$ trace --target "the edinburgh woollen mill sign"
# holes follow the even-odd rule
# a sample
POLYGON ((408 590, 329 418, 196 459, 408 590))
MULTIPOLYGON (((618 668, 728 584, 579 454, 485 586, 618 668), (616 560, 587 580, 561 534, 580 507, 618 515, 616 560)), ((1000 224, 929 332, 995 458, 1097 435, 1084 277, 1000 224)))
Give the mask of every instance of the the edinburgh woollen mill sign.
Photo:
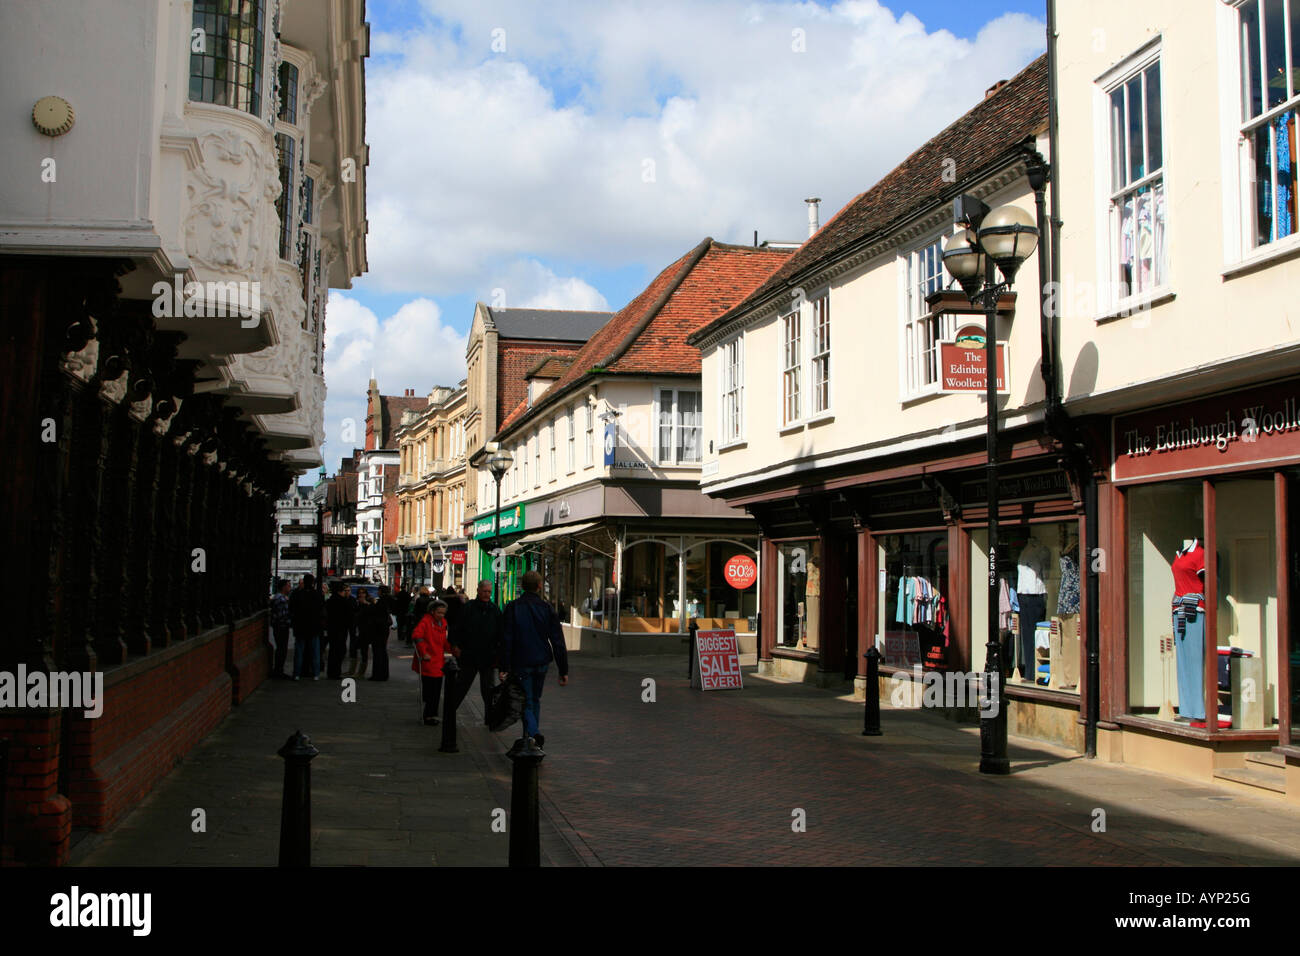
POLYGON ((695 634, 696 664, 692 677, 692 686, 703 690, 742 689, 743 685, 736 638, 733 630, 701 630, 695 634))
MULTIPOLYGON (((939 342, 940 393, 982 391, 987 389, 987 365, 984 334, 977 326, 966 326, 958 332, 953 340, 939 342)), ((995 346, 997 371, 996 387, 999 393, 1009 393, 1006 371, 1008 366, 1007 346, 1006 342, 997 342, 995 346)))

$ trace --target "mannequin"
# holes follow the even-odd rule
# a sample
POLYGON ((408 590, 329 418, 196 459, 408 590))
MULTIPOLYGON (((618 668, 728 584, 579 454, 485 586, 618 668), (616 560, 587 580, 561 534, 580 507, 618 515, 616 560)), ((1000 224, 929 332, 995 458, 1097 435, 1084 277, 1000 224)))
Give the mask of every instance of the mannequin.
POLYGON ((1205 605, 1204 598, 1205 554, 1198 538, 1185 539, 1173 562, 1174 594, 1172 605, 1176 662, 1179 720, 1205 721, 1205 605))
POLYGON ((1018 561, 1017 585, 1016 589, 1020 608, 1019 616, 1018 665, 1021 678, 1032 682, 1035 678, 1035 659, 1034 648, 1035 630, 1038 623, 1046 619, 1047 583, 1051 561, 1051 551, 1032 533, 1021 552, 1018 561))

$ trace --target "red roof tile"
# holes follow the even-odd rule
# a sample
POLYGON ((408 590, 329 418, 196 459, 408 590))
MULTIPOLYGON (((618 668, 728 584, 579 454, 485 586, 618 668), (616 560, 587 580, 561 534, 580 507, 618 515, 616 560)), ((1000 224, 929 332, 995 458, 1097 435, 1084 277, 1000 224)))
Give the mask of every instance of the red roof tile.
POLYGON ((686 344, 686 337, 733 307, 790 257, 792 250, 769 249, 723 244, 708 238, 666 268, 637 296, 592 337, 576 355, 568 369, 531 409, 521 401, 504 420, 499 433, 503 435, 537 414, 594 374, 669 375, 700 375, 701 367, 699 351, 686 344))

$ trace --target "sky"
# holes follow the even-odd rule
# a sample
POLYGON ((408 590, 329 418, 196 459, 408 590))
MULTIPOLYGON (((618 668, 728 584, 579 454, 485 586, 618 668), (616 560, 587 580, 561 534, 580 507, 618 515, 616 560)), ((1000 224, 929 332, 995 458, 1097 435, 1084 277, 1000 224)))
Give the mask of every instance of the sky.
POLYGON ((465 378, 464 342, 477 300, 494 306, 618 310, 663 268, 707 236, 734 243, 807 238, 807 197, 820 196, 822 223, 978 101, 989 86, 1018 72, 1045 49, 1045 0, 850 0, 823 3, 731 0, 549 0, 367 0, 372 45, 366 65, 368 272, 347 289, 330 292, 325 331, 325 466, 331 474, 364 436, 365 393, 372 371, 383 394, 426 393, 465 378))

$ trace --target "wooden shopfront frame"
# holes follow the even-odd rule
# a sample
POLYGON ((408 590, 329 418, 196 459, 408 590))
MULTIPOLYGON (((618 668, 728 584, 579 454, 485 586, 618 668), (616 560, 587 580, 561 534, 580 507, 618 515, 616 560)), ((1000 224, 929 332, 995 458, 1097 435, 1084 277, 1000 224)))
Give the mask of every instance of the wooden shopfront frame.
POLYGON ((1300 756, 1292 735, 1289 641, 1292 623, 1288 569, 1292 545, 1287 470, 1300 465, 1300 378, 1231 391, 1115 417, 1112 422, 1111 474, 1114 492, 1111 509, 1116 571, 1106 605, 1115 624, 1111 634, 1116 653, 1102 658, 1112 662, 1111 683, 1116 692, 1113 722, 1165 735, 1211 742, 1264 742, 1300 756), (1129 523, 1128 493, 1132 488, 1199 479, 1202 493, 1202 538, 1205 554, 1206 651, 1203 672, 1207 727, 1194 728, 1130 714, 1128 675, 1130 584, 1128 569, 1129 523), (1277 729, 1242 730, 1218 729, 1218 558, 1216 481, 1254 477, 1272 479, 1276 607, 1277 729), (1192 428, 1199 414, 1201 427, 1214 430, 1208 439, 1200 440, 1192 428), (1265 408, 1264 414, 1232 417, 1241 411, 1254 412, 1265 408), (1255 435, 1241 426, 1249 418, 1255 435))

